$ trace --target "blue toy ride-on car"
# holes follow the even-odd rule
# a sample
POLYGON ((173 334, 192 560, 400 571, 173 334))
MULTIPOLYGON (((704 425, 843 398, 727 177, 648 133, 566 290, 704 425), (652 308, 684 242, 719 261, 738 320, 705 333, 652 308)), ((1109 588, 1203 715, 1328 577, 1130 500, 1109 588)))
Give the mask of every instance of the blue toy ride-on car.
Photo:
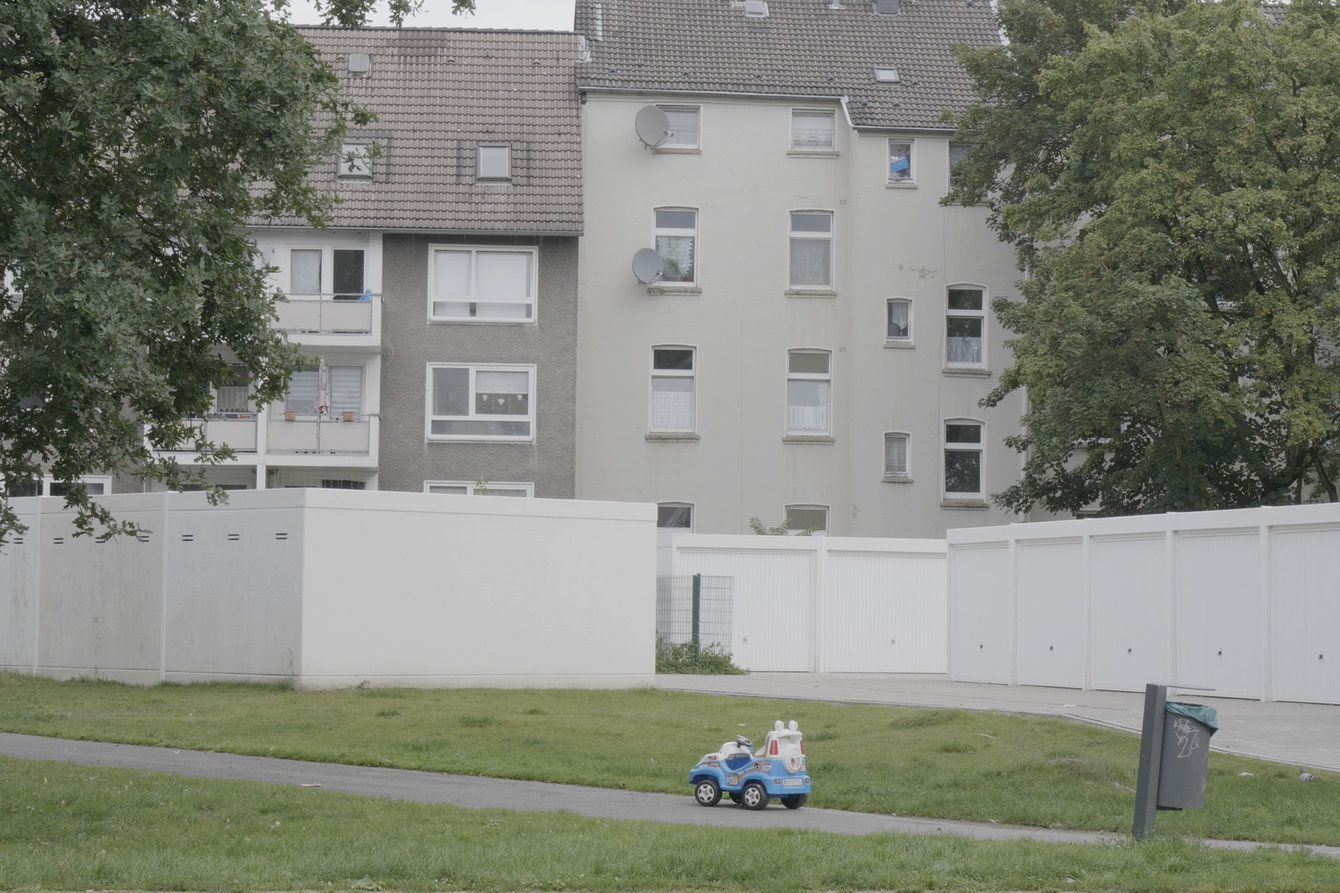
POLYGON ((689 782, 694 785, 694 798, 700 805, 709 807, 718 804, 724 792, 735 802, 747 809, 758 810, 765 808, 773 797, 779 797, 784 806, 793 810, 804 805, 811 787, 810 779, 807 775, 802 735, 793 719, 786 727, 779 719, 756 754, 751 752, 752 742, 744 736, 737 736, 736 741, 724 743, 717 752, 705 754, 689 773, 689 782))

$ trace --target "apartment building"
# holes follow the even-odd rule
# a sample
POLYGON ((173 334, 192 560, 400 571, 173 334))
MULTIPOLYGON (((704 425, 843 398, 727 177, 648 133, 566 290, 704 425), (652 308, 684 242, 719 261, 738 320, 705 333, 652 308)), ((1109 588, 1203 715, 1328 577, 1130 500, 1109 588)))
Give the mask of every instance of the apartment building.
POLYGON ((282 295, 277 322, 310 360, 294 376, 285 402, 261 407, 250 402, 245 368, 217 393, 215 411, 198 421, 212 440, 234 447, 236 459, 207 471, 210 482, 229 488, 334 487, 572 498, 574 494, 577 238, 582 229, 580 124, 573 68, 578 39, 566 33, 417 29, 308 27, 300 29, 338 76, 344 98, 374 113, 370 125, 350 129, 339 152, 312 176, 316 187, 333 191, 340 200, 325 230, 290 221, 253 229, 257 244, 282 295))
POLYGON ((576 78, 582 101, 585 216, 579 288, 577 493, 579 497, 656 502, 664 529, 717 533, 749 533, 750 522, 850 536, 941 536, 946 529, 1014 521, 988 498, 1017 477, 1021 460, 1003 441, 1020 428, 1021 396, 991 410, 979 405, 1008 361, 1003 333, 990 310, 992 300, 1012 294, 1018 275, 1011 252, 987 229, 985 207, 941 206, 962 147, 941 114, 972 101, 970 82, 953 61, 952 46, 999 41, 991 4, 946 0, 836 3, 828 0, 577 0, 576 30, 583 40, 576 78))

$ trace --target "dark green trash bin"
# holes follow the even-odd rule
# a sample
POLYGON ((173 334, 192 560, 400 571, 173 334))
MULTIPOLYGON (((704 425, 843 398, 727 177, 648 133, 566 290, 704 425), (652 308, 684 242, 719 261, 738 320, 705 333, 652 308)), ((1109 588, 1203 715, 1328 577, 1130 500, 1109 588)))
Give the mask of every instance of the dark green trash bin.
POLYGON ((1157 798, 1157 807, 1163 809, 1190 809, 1203 807, 1210 738, 1218 728, 1217 713, 1214 707, 1174 702, 1165 704, 1164 732, 1157 798))

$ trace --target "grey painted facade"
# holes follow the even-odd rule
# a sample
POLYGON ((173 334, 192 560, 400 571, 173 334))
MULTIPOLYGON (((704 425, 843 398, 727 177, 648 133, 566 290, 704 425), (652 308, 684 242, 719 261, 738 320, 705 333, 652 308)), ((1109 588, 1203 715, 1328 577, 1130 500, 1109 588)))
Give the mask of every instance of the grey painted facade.
POLYGON ((574 494, 576 388, 575 384, 577 240, 572 237, 516 237, 408 234, 388 234, 385 238, 386 276, 383 318, 381 490, 422 490, 428 481, 500 482, 529 483, 537 497, 571 498, 574 494), (535 427, 533 439, 520 443, 432 441, 425 432, 429 364, 442 363, 535 365, 535 427), (520 324, 430 322, 427 304, 430 245, 534 247, 538 249, 538 285, 535 322, 520 324))

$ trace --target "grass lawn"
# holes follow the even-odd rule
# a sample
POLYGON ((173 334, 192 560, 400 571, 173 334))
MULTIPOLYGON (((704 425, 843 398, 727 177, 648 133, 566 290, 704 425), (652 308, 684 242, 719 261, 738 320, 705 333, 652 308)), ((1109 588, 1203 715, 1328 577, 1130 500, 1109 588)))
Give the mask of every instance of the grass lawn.
MULTIPOLYGON (((351 889, 1090 890, 1340 890, 1340 860, 1272 850, 1242 853, 1207 850, 1180 835, 1340 845, 1340 777, 1301 786, 1293 768, 1212 753, 1204 810, 1159 813, 1156 840, 1106 846, 988 842, 886 835, 859 837, 788 831, 735 831, 384 801, 319 791, 0 759, 0 889, 351 889)), ((144 688, 89 681, 58 682, 0 673, 0 729, 7 731, 683 793, 690 796, 685 774, 699 755, 741 732, 759 741, 775 719, 797 719, 804 730, 816 806, 1094 830, 1128 831, 1132 822, 1138 737, 1062 720, 961 711, 743 699, 661 691, 397 690, 291 691, 275 687, 217 684, 144 688)))

